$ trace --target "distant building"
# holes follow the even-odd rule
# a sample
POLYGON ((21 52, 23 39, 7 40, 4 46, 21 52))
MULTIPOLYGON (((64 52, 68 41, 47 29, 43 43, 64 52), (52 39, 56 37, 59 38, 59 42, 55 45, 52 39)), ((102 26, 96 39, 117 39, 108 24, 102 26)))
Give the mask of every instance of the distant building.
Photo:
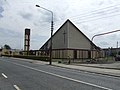
POLYGON ((9 49, 3 48, 2 51, 2 53, 0 54, 5 55, 10 55, 11 54, 11 50, 9 49))
MULTIPOLYGON (((69 20, 67 20, 55 33, 53 36, 53 44, 52 48, 53 46, 52 58, 57 59, 70 59, 68 58, 75 59, 90 59, 91 57, 95 58, 102 57, 104 56, 103 51, 93 43, 91 41, 88 37, 84 34, 69 20), (91 55, 91 46, 94 49, 92 49, 93 51, 91 55)), ((42 54, 47 55, 45 54, 49 54, 50 42, 51 39, 50 39, 39 49, 44 51, 42 51, 42 54)), ((37 55, 41 55, 41 51, 37 51, 36 54, 37 55)))
POLYGON ((20 55, 20 50, 16 49, 7 49, 3 48, 1 52, 2 55, 12 55, 10 56, 15 55, 20 55))
POLYGON ((103 50, 105 54, 105 56, 117 56, 115 55, 120 54, 120 48, 104 48, 103 50))

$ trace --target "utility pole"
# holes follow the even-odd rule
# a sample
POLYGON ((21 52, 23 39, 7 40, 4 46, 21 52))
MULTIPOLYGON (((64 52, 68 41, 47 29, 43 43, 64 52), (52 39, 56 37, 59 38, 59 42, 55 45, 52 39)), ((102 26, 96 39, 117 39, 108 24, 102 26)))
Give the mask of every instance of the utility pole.
POLYGON ((116 49, 117 51, 116 50, 118 56, 118 42, 117 40, 117 45, 116 49))
POLYGON ((117 49, 118 47, 118 40, 117 42, 117 49))
POLYGON ((45 8, 38 5, 35 6, 43 9, 51 13, 51 32, 50 45, 50 53, 49 64, 52 65, 52 45, 53 47, 52 43, 53 31, 54 28, 53 23, 54 22, 53 19, 53 11, 50 10, 45 8))

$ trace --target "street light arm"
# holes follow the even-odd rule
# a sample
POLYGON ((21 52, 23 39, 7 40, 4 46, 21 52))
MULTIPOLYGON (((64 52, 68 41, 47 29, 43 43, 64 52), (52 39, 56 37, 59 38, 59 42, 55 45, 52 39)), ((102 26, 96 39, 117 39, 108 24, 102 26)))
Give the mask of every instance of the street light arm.
POLYGON ((112 33, 120 31, 120 30, 117 30, 109 32, 98 34, 94 35, 91 40, 92 42, 94 38, 94 37, 103 35, 112 33))
POLYGON ((53 12, 52 11, 45 8, 38 5, 35 6, 43 9, 46 10, 52 14, 52 22, 53 20, 53 12))
POLYGON ((93 54, 92 50, 93 48, 92 44, 93 40, 96 36, 99 36, 108 34, 120 31, 120 30, 114 30, 114 31, 103 33, 94 35, 91 40, 91 60, 93 58, 93 54))

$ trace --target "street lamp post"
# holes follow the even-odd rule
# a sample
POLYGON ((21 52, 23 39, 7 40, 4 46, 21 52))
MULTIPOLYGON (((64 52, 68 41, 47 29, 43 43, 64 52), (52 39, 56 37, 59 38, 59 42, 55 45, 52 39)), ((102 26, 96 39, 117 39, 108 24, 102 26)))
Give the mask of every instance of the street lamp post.
POLYGON ((120 31, 120 30, 114 30, 114 31, 103 33, 94 35, 91 40, 91 59, 93 59, 93 54, 92 50, 93 50, 92 44, 93 40, 96 36, 99 36, 108 34, 120 31))
POLYGON ((43 9, 51 13, 52 16, 51 21, 51 33, 50 46, 50 55, 49 64, 52 65, 52 42, 53 30, 54 29, 53 26, 53 12, 52 11, 38 5, 35 6, 43 9))

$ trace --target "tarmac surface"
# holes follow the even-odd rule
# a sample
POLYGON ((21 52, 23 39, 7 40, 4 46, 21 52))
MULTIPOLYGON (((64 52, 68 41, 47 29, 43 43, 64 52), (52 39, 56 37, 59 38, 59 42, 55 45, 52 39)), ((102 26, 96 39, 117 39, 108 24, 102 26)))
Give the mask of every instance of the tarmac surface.
MULTIPOLYGON (((8 57, 2 57, 4 58, 0 58, 0 90, 120 90, 119 83, 120 85, 120 78, 118 77, 116 77, 118 73, 114 71, 114 74, 115 76, 111 76, 110 70, 116 70, 114 69, 108 69, 110 76, 108 75, 107 75, 97 74, 101 72, 101 73, 106 72, 106 69, 91 67, 76 65, 72 65, 60 64, 56 62, 52 62, 52 65, 49 65, 49 62, 45 62, 41 61, 26 59, 21 59, 8 57), (20 89, 17 89, 18 88, 20 89)), ((120 71, 118 70, 117 70, 118 72, 120 71)), ((112 73, 113 75, 113 72, 112 73)))
MULTIPOLYGON (((52 65, 55 66, 59 67, 72 69, 85 71, 90 72, 101 74, 106 75, 118 77, 120 77, 120 61, 115 61, 117 62, 106 64, 69 64, 71 65, 67 64, 64 64, 56 62, 52 62, 52 65)), ((36 60, 25 59, 21 59, 19 60, 24 60, 29 62, 31 63, 42 64, 40 63, 45 64, 49 64, 49 62, 38 61, 36 60)))

